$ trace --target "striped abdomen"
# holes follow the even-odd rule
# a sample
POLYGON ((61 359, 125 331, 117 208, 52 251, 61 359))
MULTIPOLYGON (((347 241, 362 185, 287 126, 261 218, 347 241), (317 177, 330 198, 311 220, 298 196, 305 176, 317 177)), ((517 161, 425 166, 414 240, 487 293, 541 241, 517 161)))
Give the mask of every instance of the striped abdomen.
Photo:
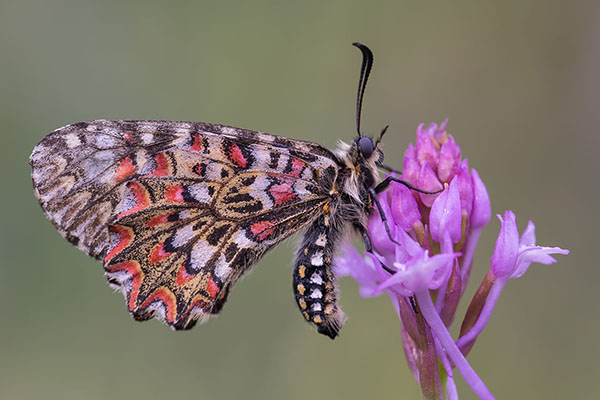
POLYGON ((335 338, 344 321, 344 315, 336 303, 336 290, 335 279, 332 269, 332 261, 335 247, 340 237, 339 227, 332 226, 329 214, 325 213, 316 220, 312 224, 306 231, 302 239, 297 252, 293 277, 293 286, 297 303, 305 319, 317 326, 318 332, 326 335, 331 338, 335 338))

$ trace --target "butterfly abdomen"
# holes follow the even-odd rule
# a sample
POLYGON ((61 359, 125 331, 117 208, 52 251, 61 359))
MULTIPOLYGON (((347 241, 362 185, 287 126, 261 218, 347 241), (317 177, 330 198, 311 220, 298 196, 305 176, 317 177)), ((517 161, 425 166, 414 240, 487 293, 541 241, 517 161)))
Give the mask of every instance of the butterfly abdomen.
POLYGON ((324 213, 312 223, 306 231, 302 239, 297 252, 293 277, 293 285, 296 301, 305 319, 315 325, 320 333, 327 335, 332 339, 336 337, 344 321, 344 314, 336 303, 337 297, 335 279, 332 269, 332 259, 341 234, 339 226, 332 224, 330 213, 324 213))

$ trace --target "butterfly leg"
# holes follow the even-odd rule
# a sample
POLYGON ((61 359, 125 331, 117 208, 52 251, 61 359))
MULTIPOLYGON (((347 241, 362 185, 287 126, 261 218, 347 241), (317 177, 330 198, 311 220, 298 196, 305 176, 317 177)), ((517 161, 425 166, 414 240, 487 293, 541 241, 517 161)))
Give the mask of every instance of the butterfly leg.
MULTIPOLYGON (((361 234, 365 248, 366 252, 371 253, 373 253, 373 249, 371 240, 366 229, 360 222, 356 221, 353 225, 356 230, 361 234)), ((385 265, 383 262, 379 261, 382 268, 387 272, 394 275, 394 271, 385 265)))
POLYGON ((397 170, 385 164, 381 163, 379 163, 378 166, 384 170, 389 172, 391 173, 395 173, 401 175, 402 173, 402 171, 397 170))
POLYGON ((391 182, 396 182, 401 184, 412 190, 425 194, 436 194, 444 190, 442 189, 435 191, 427 191, 413 186, 408 182, 393 176, 387 176, 384 180, 379 183, 374 189, 375 193, 380 193, 386 189, 391 182))
POLYGON ((297 303, 306 320, 315 325, 319 333, 324 334, 334 339, 337 335, 344 321, 344 315, 336 302, 337 295, 332 267, 333 249, 339 240, 340 230, 330 224, 329 215, 325 214, 320 217, 309 227, 300 243, 296 257, 295 266, 293 274, 293 286, 297 303))
MULTIPOLYGON (((361 234, 365 246, 365 250, 370 253, 373 253, 373 249, 371 240, 365 227, 356 220, 353 225, 356 230, 361 234)), ((418 310, 416 304, 414 296, 410 296, 410 303, 413 310, 418 315, 418 310)), ((388 273, 393 275, 395 272, 383 263, 384 262, 379 261, 381 267, 388 273)))
MULTIPOLYGON (((376 189, 372 188, 369 188, 369 193, 373 202, 376 206, 380 216, 381 220, 384 225, 388 237, 393 243, 397 245, 402 245, 396 241, 393 237, 388 223, 386 215, 381 204, 378 199, 376 189)), ((364 240, 364 235, 363 238, 364 240)))

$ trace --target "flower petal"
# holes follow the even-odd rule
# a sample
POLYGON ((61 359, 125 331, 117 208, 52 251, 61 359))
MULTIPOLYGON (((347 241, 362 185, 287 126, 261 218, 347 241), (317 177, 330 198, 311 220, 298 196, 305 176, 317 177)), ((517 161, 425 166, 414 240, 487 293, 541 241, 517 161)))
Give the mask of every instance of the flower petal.
POLYGON ((416 156, 418 161, 420 165, 427 163, 434 169, 437 167, 438 161, 438 152, 434 145, 432 141, 433 132, 437 129, 437 125, 433 124, 428 127, 426 131, 422 129, 423 124, 422 123, 417 131, 416 148, 416 156))
POLYGON ((348 244, 344 248, 342 255, 336 257, 334 264, 335 273, 339 276, 351 276, 359 285, 359 292, 362 297, 373 297, 379 295, 380 291, 376 290, 377 285, 391 275, 387 272, 382 270, 381 265, 381 260, 375 255, 371 253, 365 253, 366 257, 361 256, 357 250, 352 246, 348 244))
POLYGON ((461 235, 461 209, 460 196, 458 188, 458 179, 455 177, 450 184, 450 186, 436 198, 431 207, 430 218, 430 232, 433 239, 440 243, 446 230, 450 233, 450 237, 453 243, 457 243, 460 239, 461 235))
POLYGON ((557 254, 568 255, 570 251, 557 247, 544 247, 536 246, 534 247, 530 247, 520 250, 517 262, 517 267, 510 277, 511 279, 518 278, 524 274, 532 262, 548 265, 558 261, 549 255, 552 254, 557 254))
POLYGON ((334 262, 335 275, 340 276, 353 276, 356 270, 364 261, 362 257, 358 251, 354 247, 348 243, 342 246, 343 250, 335 259, 334 262))
POLYGON ((495 275, 500 278, 510 276, 515 270, 517 266, 517 258, 519 250, 519 239, 515 215, 511 210, 505 212, 504 219, 498 215, 502 225, 496 243, 495 250, 491 258, 492 269, 495 275))
POLYGON ((473 184, 473 192, 474 196, 473 201, 473 207, 470 221, 471 225, 471 229, 477 229, 487 225, 491 217, 491 207, 488 193, 478 173, 474 168, 471 172, 473 184))
POLYGON ((418 291, 428 289, 437 289, 446 279, 452 265, 452 261, 457 255, 452 253, 439 254, 432 257, 429 257, 425 249, 422 254, 415 257, 406 264, 396 263, 394 266, 397 271, 392 275, 376 287, 378 291, 388 289, 400 295, 409 296, 418 291))
POLYGON ((391 195, 391 210, 394 222, 402 228, 403 230, 408 231, 412 230, 413 226, 416 222, 421 220, 421 215, 416 201, 410 190, 404 185, 397 183, 392 183, 393 187, 391 195))
POLYGON ((413 144, 411 143, 406 151, 404 155, 402 175, 402 179, 405 180, 414 186, 418 185, 419 183, 421 167, 418 162, 416 158, 416 150, 413 144))
MULTIPOLYGON (((382 218, 376 207, 371 214, 367 223, 367 227, 373 248, 383 255, 392 254, 396 245, 390 240, 382 218)), ((396 228, 393 222, 392 215, 386 196, 386 191, 377 196, 385 215, 393 238, 396 228)))
MULTIPOLYGON (((441 190, 443 186, 438 179, 436 174, 433 170, 429 163, 424 163, 421 168, 419 181, 417 185, 419 188, 428 191, 436 191, 441 190)), ((438 195, 436 194, 429 194, 419 193, 420 198, 425 206, 430 207, 438 195)))
POLYGON ((439 156, 439 161, 437 170, 439 178, 443 182, 450 182, 453 178, 457 172, 458 164, 460 160, 460 150, 458 146, 453 139, 451 139, 442 144, 439 156))
POLYGON ((464 159, 461 163, 458 169, 457 177, 458 181, 458 188, 460 196, 461 209, 465 211, 467 216, 471 214, 473 207, 473 201, 474 197, 472 179, 468 167, 468 160, 464 159))
POLYGON ((523 246, 523 245, 530 246, 534 246, 535 244, 536 239, 535 234, 535 226, 532 221, 529 221, 527 226, 522 235, 521 234, 520 245, 523 246))

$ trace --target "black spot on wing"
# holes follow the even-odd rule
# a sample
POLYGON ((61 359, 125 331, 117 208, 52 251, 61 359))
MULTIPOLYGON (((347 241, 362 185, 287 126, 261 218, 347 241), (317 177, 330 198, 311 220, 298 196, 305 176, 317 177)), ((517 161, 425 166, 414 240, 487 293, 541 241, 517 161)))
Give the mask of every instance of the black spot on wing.
POLYGON ((204 219, 200 219, 195 225, 194 223, 193 230, 197 231, 200 231, 208 222, 208 220, 204 219))
POLYGON ((275 169, 277 168, 280 156, 280 153, 276 152, 271 152, 270 155, 269 168, 271 169, 275 169))
POLYGON ((227 197, 226 203, 233 204, 231 203, 246 202, 250 202, 254 200, 254 199, 250 194, 246 193, 241 193, 237 194, 231 195, 227 197))
POLYGON ((224 224, 213 229, 213 230, 206 238, 207 243, 212 246, 216 246, 229 230, 232 226, 228 224, 224 224))
POLYGON ((225 250, 225 261, 229 263, 237 253, 239 249, 238 245, 235 243, 230 243, 225 250))
POLYGON ((294 149, 290 149, 290 152, 289 150, 290 155, 299 159, 309 162, 313 162, 317 160, 318 156, 315 155, 307 152, 300 152, 294 149))

